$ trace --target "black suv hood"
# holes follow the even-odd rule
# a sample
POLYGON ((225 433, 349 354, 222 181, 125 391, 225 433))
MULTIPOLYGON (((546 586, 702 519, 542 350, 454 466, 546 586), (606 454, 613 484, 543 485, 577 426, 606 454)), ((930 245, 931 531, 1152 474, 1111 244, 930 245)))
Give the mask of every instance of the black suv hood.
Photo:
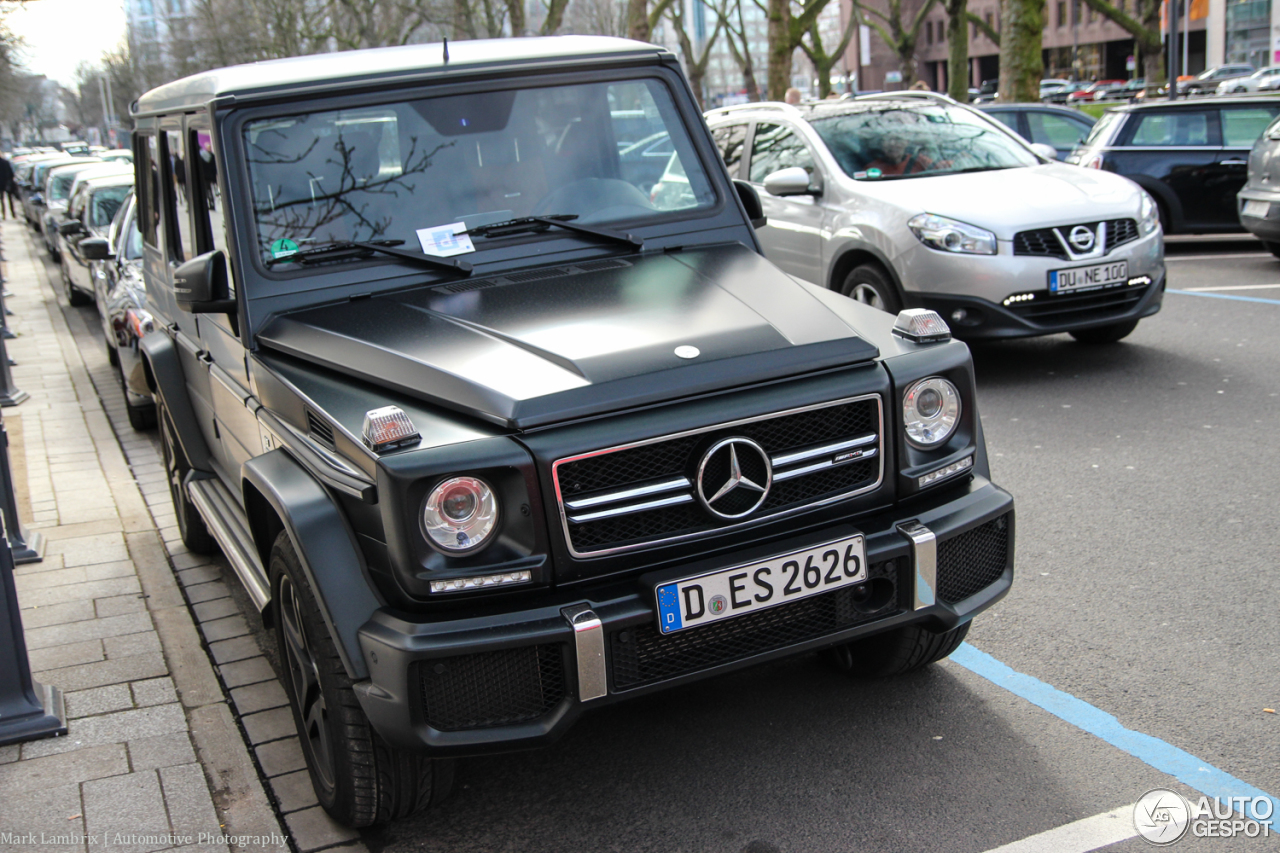
POLYGON ((435 286, 298 311, 272 320, 257 337, 263 346, 511 428, 526 428, 874 359, 879 352, 800 285, 746 247, 735 245, 668 254, 612 259, 435 286), (677 347, 696 347, 700 354, 690 359, 676 356, 677 347))

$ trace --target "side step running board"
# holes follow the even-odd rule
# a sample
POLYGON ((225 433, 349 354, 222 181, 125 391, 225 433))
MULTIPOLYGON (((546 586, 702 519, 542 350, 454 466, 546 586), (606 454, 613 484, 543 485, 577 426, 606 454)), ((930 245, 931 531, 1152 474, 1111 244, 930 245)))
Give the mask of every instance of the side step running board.
POLYGON ((197 509, 259 611, 264 610, 270 601, 270 587, 266 572, 260 562, 250 530, 247 517, 226 487, 215 478, 188 481, 188 490, 192 503, 197 509))

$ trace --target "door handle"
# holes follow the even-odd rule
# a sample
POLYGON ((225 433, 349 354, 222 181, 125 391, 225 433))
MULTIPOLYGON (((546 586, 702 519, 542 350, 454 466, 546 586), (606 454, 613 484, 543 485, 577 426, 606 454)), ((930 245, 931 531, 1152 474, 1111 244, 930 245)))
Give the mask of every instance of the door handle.
POLYGON ((1232 166, 1247 166, 1247 160, 1232 159, 1228 160, 1219 161, 1221 165, 1232 166))

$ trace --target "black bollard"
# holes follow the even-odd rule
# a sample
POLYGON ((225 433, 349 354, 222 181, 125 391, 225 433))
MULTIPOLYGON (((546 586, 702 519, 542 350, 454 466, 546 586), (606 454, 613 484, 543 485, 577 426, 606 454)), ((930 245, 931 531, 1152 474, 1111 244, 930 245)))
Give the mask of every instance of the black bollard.
POLYGON ((15 488, 9 456, 9 440, 2 416, 0 416, 0 518, 7 533, 7 538, 14 562, 18 565, 42 561, 46 542, 42 534, 38 532, 29 532, 22 526, 18 511, 15 488))
POLYGON ((10 407, 18 405, 29 398, 29 394, 15 387, 11 374, 10 367, 13 363, 8 357, 5 350, 4 339, 0 335, 0 407, 10 407))
POLYGON ((32 679, 15 586, 13 556, 7 543, 0 538, 0 746, 13 743, 64 735, 67 731, 65 705, 62 693, 58 688, 41 684, 32 679))

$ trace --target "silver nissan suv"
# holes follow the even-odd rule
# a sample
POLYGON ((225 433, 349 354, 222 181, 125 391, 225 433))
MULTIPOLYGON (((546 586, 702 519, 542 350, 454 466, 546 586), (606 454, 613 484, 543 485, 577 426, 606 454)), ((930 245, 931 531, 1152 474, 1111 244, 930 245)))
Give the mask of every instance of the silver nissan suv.
POLYGON ((905 307, 930 307, 945 317, 956 335, 968 339, 1000 339, 1068 332, 1083 342, 1115 342, 1132 332, 1140 319, 1160 311, 1165 281, 1162 234, 1156 204, 1144 190, 1124 177, 1055 162, 1050 147, 1031 145, 983 114, 939 94, 919 93, 912 95, 881 95, 795 107, 778 103, 758 103, 708 111, 706 118, 731 175, 756 185, 769 223, 757 232, 768 257, 790 274, 893 313, 905 307))

